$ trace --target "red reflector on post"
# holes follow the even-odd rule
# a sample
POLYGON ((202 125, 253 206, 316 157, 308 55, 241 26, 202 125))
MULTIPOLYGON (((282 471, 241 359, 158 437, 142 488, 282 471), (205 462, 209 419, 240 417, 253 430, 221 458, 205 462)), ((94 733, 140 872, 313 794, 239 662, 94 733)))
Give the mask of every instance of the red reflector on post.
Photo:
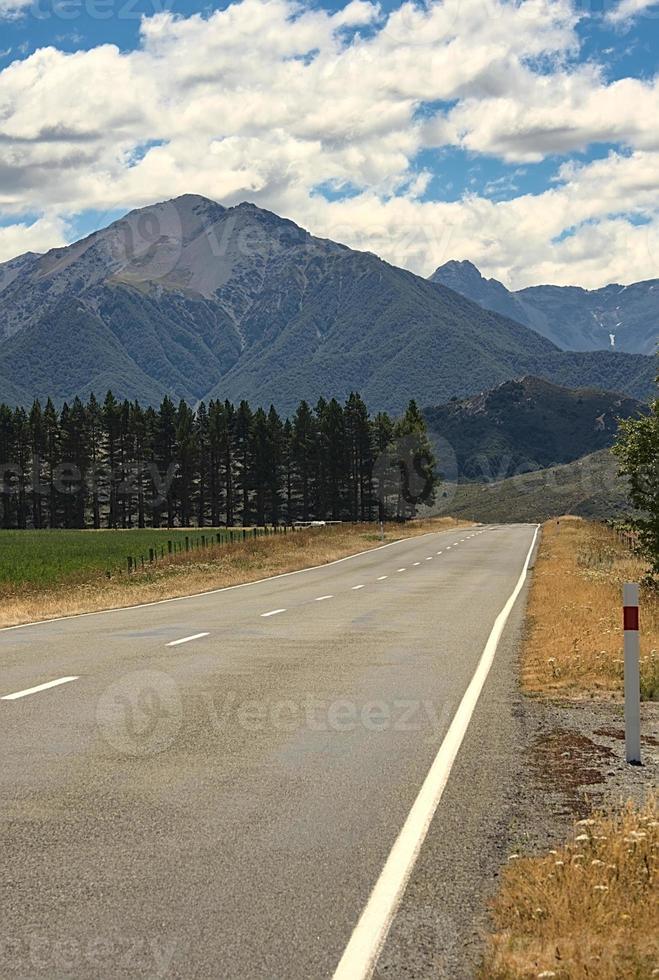
POLYGON ((625 606, 623 609, 623 614, 624 630, 628 630, 639 631, 639 608, 636 606, 625 606))

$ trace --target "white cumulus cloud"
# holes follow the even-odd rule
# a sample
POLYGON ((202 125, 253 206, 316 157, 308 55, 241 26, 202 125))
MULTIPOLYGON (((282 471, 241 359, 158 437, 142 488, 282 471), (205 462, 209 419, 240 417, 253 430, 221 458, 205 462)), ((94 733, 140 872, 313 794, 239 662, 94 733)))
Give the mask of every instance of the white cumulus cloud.
POLYGON ((29 228, 35 247, 46 248, 64 232, 66 220, 89 209, 110 213, 190 191, 231 204, 247 199, 292 218, 314 231, 371 250, 425 275, 447 258, 469 258, 518 286, 548 278, 600 286, 607 278, 630 279, 658 273, 655 239, 659 82, 629 77, 610 82, 601 65, 580 62, 576 10, 568 0, 448 0, 420 5, 406 2, 386 15, 377 3, 354 0, 334 13, 285 0, 243 0, 206 15, 177 16, 164 12, 142 20, 140 48, 128 52, 108 44, 70 53, 48 46, 0 71, 0 216, 17 221, 0 235, 0 259, 9 257, 27 234, 24 213, 49 215, 29 228), (417 157, 459 149, 473 159, 492 156, 506 163, 532 165, 555 155, 564 157, 598 143, 620 147, 593 164, 556 164, 555 182, 543 193, 518 195, 510 182, 504 200, 493 201, 486 190, 449 203, 431 181, 432 163, 419 169, 417 157), (351 191, 346 199, 326 201, 317 188, 351 191), (438 200, 425 200, 429 185, 438 200))

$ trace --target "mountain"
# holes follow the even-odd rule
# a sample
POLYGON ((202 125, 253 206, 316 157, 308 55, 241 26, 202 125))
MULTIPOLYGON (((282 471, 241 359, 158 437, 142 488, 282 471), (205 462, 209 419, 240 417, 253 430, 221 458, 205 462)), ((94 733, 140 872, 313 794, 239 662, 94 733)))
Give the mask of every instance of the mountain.
MULTIPOLYGON (((436 444, 448 442, 455 454, 459 479, 489 481, 569 462, 611 446, 615 439, 619 419, 635 416, 647 409, 640 401, 617 394, 593 389, 567 389, 535 377, 527 377, 517 381, 509 381, 476 396, 425 409, 424 413, 430 434, 436 444)), ((440 458, 447 456, 444 448, 440 453, 440 458)))
POLYGON ((496 279, 486 279, 472 263, 467 261, 450 261, 438 268, 430 278, 432 282, 449 287, 482 306, 526 325, 566 350, 591 350, 611 348, 613 336, 615 349, 634 353, 655 354, 659 340, 659 278, 624 286, 615 283, 593 291, 571 286, 540 285, 512 292, 496 279))
POLYGON ((247 203, 228 208, 201 196, 188 195, 138 210, 78 242, 40 255, 28 254, 0 267, 0 400, 52 396, 58 403, 93 390, 101 396, 109 386, 117 396, 154 403, 166 394, 194 402, 212 397, 243 399, 289 411, 303 398, 344 397, 353 389, 359 389, 373 410, 400 411, 411 396, 428 405, 473 393, 515 377, 532 373, 564 384, 613 388, 644 399, 653 389, 654 365, 650 357, 605 351, 581 353, 564 352, 526 326, 483 308, 453 291, 388 264, 377 257, 309 234, 291 221, 247 203))
POLYGON ((576 461, 512 477, 485 485, 481 483, 445 484, 438 494, 436 504, 427 512, 434 514, 450 514, 455 517, 486 522, 540 522, 566 514, 601 520, 626 517, 630 512, 626 480, 618 475, 618 461, 609 450, 602 450, 576 461))

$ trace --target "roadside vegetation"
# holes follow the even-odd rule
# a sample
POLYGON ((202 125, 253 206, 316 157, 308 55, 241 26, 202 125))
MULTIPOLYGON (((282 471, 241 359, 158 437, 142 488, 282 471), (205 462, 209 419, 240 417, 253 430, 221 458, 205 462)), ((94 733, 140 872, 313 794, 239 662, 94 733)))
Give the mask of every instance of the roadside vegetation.
MULTIPOLYGON (((622 586, 624 582, 646 580, 648 563, 631 550, 625 539, 608 526, 570 516, 545 523, 533 577, 527 615, 527 632, 523 661, 523 687, 527 693, 582 697, 623 695, 623 674, 622 586)), ((641 677, 642 697, 647 700, 659 700, 659 591, 646 581, 641 590, 641 677)))
MULTIPOLYGON (((160 543, 161 550, 167 539, 181 540, 186 534, 198 536, 198 529, 184 531, 106 531, 0 532, 0 627, 78 613, 125 606, 215 589, 328 562, 355 553, 377 547, 382 543, 378 526, 371 523, 319 527, 227 544, 213 545, 203 549, 172 554, 131 574, 123 571, 126 556, 132 550, 138 555, 160 543)), ((384 525, 384 543, 448 528, 459 523, 449 517, 384 525)))
MULTIPOLYGON (((579 821, 569 842, 542 856, 511 855, 492 908, 493 930, 487 940, 481 975, 488 980, 520 978, 556 978, 560 980, 641 980, 659 976, 659 890, 657 886, 658 829, 656 793, 639 810, 630 802, 607 815, 596 814, 579 821)), ((649 416, 622 422, 614 451, 620 462, 620 473, 627 479, 633 535, 575 517, 565 517, 545 523, 531 588, 522 669, 523 688, 528 694, 557 698, 620 699, 624 692, 624 643, 621 611, 623 582, 641 582, 641 698, 659 701, 659 401, 654 402, 649 416)))
POLYGON ((619 980, 626 977, 641 980, 659 975, 659 891, 657 880, 657 862, 659 851, 659 826, 656 795, 651 796, 641 809, 629 804, 615 816, 594 815, 577 823, 570 842, 540 857, 527 858, 512 854, 503 875, 502 887, 493 904, 494 933, 489 937, 481 973, 483 980, 508 980, 514 978, 555 978, 559 980, 619 980))

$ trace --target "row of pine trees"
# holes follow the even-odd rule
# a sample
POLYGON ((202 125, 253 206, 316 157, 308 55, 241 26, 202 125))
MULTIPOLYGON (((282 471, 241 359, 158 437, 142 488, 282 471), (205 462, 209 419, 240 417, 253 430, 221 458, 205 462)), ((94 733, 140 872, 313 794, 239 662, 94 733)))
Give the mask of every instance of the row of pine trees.
POLYGON ((50 399, 43 408, 37 400, 29 410, 0 405, 0 526, 4 528, 113 528, 277 524, 313 520, 367 521, 410 517, 420 502, 431 502, 434 491, 433 459, 422 416, 413 400, 399 420, 382 413, 371 417, 361 396, 352 393, 345 404, 321 399, 314 408, 302 401, 291 419, 282 419, 274 408, 253 410, 245 400, 237 406, 218 400, 192 408, 182 400, 177 406, 168 396, 157 409, 119 401, 109 392, 102 404, 92 395, 85 404, 78 398, 58 410, 50 399))

